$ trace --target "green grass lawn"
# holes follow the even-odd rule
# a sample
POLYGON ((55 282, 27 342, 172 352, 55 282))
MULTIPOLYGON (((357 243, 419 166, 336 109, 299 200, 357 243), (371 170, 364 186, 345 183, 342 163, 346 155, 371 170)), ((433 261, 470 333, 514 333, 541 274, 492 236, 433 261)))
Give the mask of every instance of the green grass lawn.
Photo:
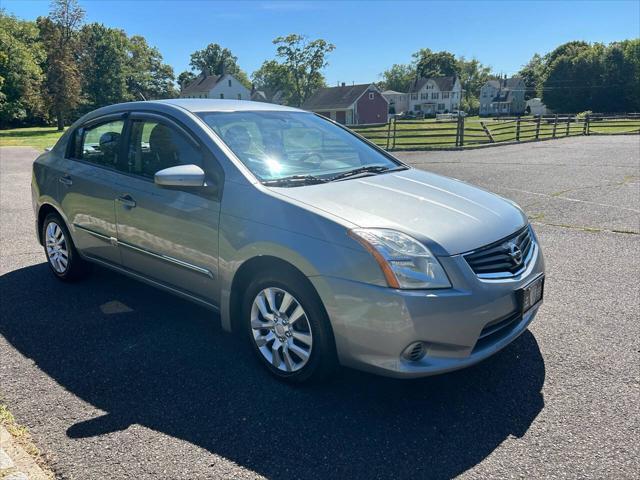
POLYGON ((28 146, 43 150, 54 145, 62 133, 57 131, 56 127, 32 127, 30 128, 20 128, 16 129, 0 130, 0 146, 28 146))

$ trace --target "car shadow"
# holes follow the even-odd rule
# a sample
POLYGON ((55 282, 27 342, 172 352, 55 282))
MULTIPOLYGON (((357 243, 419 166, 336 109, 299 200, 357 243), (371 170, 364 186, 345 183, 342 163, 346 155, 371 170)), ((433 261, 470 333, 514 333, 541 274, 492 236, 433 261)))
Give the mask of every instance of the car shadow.
POLYGON ((388 379, 344 369, 328 383, 306 387, 292 387, 272 379, 256 362, 243 342, 221 330, 216 314, 122 276, 97 268, 84 283, 65 284, 54 279, 45 263, 10 272, 0 277, 0 334, 64 388, 107 413, 97 418, 80 418, 66 430, 69 438, 80 439, 125 429, 132 424, 139 424, 195 444, 267 477, 328 478, 451 478, 478 464, 509 436, 522 437, 543 407, 544 362, 533 335, 527 331, 509 347, 479 365, 455 373, 409 381, 388 379))

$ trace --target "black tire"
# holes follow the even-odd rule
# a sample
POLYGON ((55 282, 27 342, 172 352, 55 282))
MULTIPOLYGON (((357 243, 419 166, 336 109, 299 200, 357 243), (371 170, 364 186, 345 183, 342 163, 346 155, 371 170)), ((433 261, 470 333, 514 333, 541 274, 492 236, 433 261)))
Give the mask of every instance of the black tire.
POLYGON ((336 368, 338 364, 334 337, 327 314, 316 291, 305 277, 294 272, 280 272, 276 273, 263 273, 254 278, 246 289, 242 304, 242 334, 246 338, 260 363, 275 376, 279 379, 295 384, 318 382, 328 377, 336 368), (268 288, 274 288, 284 290, 294 297, 306 313, 305 317, 311 330, 313 342, 308 360, 300 369, 290 372, 284 371, 275 367, 264 357, 254 339, 251 324, 251 314, 253 303, 259 293, 268 288))
POLYGON ((58 213, 50 213, 46 216, 42 226, 42 231, 41 233, 43 241, 45 254, 49 266, 54 275, 61 280, 70 282, 79 280, 85 277, 89 270, 89 264, 83 259, 79 255, 64 221, 62 219, 58 213), (49 254, 47 246, 47 230, 51 224, 55 224, 62 232, 67 254, 66 263, 66 267, 61 271, 57 270, 54 266, 49 254))

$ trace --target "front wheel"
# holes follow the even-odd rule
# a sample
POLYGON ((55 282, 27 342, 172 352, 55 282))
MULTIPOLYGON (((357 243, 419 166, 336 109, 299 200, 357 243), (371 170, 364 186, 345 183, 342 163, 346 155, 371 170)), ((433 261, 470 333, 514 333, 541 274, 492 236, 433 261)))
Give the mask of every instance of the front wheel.
POLYGON ((248 333, 250 343, 260 362, 273 374, 279 378, 297 383, 324 378, 333 370, 337 362, 333 337, 326 313, 317 294, 310 285, 295 276, 263 276, 253 281, 246 292, 243 311, 243 322, 248 333))

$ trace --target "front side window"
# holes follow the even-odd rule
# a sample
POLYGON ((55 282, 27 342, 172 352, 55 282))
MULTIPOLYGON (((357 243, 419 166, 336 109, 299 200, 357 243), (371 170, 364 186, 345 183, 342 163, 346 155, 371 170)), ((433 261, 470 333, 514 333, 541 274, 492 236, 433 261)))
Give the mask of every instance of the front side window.
POLYGON ((76 134, 76 148, 73 157, 98 165, 112 168, 116 168, 120 160, 120 148, 124 124, 124 120, 118 120, 92 126, 79 130, 76 134))
POLYGON ((242 162, 262 181, 271 181, 293 176, 312 176, 327 180, 335 175, 363 167, 395 168, 399 165, 347 131, 313 114, 301 112, 261 111, 239 111, 237 112, 202 112, 198 114, 207 124, 227 145, 242 162))
POLYGON ((224 99, 224 93, 220 93, 219 97, 221 98, 219 99, 224 99))
POLYGON ((131 124, 131 135, 128 150, 127 161, 120 164, 119 169, 126 173, 138 175, 148 178, 153 178, 156 172, 163 169, 179 165, 194 164, 202 166, 202 153, 184 134, 177 129, 164 123, 150 120, 133 120, 131 124))

